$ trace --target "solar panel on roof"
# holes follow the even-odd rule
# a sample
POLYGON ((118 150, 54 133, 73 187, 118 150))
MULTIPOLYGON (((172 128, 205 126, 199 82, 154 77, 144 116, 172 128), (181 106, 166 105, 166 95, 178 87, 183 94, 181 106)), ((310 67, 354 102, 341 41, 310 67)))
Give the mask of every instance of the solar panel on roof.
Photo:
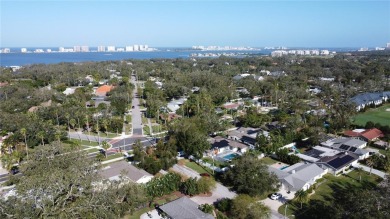
POLYGON ((337 158, 328 162, 328 164, 336 169, 340 169, 339 168, 347 165, 352 162, 355 158, 349 155, 345 155, 345 156, 337 158))
POLYGON ((348 149, 350 150, 348 151, 354 152, 358 149, 356 147, 352 147, 348 149))
POLYGON ((348 150, 349 146, 345 145, 341 145, 340 148, 340 149, 347 150, 348 150))

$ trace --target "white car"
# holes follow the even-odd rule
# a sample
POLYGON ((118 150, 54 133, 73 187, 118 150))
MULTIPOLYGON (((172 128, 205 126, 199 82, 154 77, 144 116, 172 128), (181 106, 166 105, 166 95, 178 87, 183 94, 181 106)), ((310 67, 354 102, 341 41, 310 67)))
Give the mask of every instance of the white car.
POLYGON ((272 195, 271 193, 270 199, 275 200, 277 200, 281 198, 283 196, 279 193, 273 193, 272 195))

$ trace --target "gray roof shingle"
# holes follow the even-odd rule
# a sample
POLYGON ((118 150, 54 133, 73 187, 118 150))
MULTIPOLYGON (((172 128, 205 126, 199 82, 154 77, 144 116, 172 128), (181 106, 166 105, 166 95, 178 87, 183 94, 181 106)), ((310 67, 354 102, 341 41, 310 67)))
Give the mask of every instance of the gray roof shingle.
POLYGON ((198 204, 193 201, 187 197, 185 196, 184 196, 180 198, 168 203, 161 206, 160 205, 160 209, 166 213, 170 218, 175 219, 214 219, 213 215, 207 214, 198 209, 198 204))

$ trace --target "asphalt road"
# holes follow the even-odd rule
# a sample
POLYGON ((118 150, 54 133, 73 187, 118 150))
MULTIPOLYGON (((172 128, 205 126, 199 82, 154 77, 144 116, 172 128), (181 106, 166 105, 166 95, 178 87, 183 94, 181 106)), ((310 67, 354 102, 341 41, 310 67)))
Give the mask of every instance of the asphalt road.
POLYGON ((141 114, 140 107, 140 103, 137 92, 137 88, 135 76, 132 76, 131 79, 131 84, 132 82, 135 86, 135 88, 133 91, 132 107, 135 107, 133 108, 132 109, 132 120, 133 136, 142 136, 143 128, 141 114))
POLYGON ((0 177, 0 183, 2 183, 8 180, 9 178, 9 174, 1 174, 0 177))

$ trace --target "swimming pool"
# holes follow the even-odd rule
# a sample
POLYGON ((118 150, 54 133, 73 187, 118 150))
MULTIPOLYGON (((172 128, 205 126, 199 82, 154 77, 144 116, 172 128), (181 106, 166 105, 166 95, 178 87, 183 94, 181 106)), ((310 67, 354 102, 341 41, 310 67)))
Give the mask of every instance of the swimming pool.
POLYGON ((223 157, 224 159, 229 161, 235 158, 236 157, 240 156, 239 155, 235 153, 231 153, 233 154, 229 154, 223 157))
POLYGON ((290 166, 284 166, 279 169, 282 170, 288 168, 290 166))

